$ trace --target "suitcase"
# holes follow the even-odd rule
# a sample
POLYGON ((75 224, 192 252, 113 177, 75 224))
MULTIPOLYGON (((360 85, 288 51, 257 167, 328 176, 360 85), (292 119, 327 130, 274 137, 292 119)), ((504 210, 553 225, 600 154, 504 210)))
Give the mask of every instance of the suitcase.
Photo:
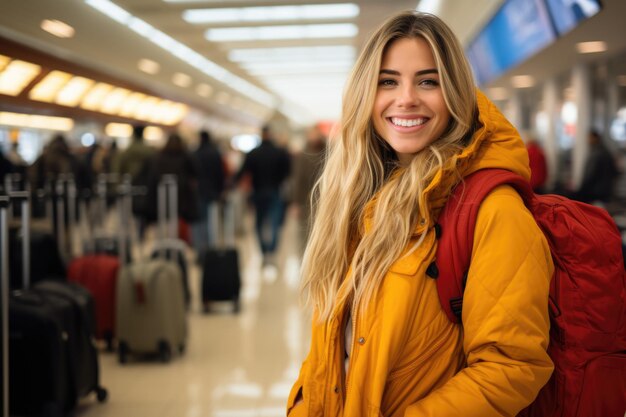
POLYGON ((99 385, 99 370, 98 355, 95 344, 93 342, 96 328, 94 299, 89 291, 77 284, 51 281, 44 281, 34 285, 34 290, 40 293, 51 295, 61 298, 70 303, 75 320, 76 336, 74 350, 75 356, 70 357, 75 359, 74 374, 76 392, 78 397, 84 397, 93 392, 97 394, 98 401, 103 402, 107 399, 107 391, 99 385))
MULTIPOLYGON (((185 349, 187 327, 182 272, 177 263, 164 259, 150 259, 123 266, 118 277, 116 321, 118 336, 118 351, 120 363, 126 363, 131 353, 157 353, 161 361, 168 362, 175 350, 182 354, 185 349)), ((166 175, 158 190, 164 193, 173 180, 166 175)), ((165 196, 158 201, 165 202, 165 196)))
POLYGON ((185 241, 179 238, 179 222, 177 206, 177 195, 178 197, 177 185, 172 176, 167 177, 172 181, 160 183, 158 191, 158 239, 153 246, 151 254, 151 259, 165 259, 176 263, 180 267, 185 302, 185 306, 189 308, 191 298, 190 293, 188 279, 188 268, 186 255, 187 245, 185 241))
POLYGON ((70 367, 70 344, 68 335, 73 324, 64 322, 67 317, 71 317, 71 307, 69 303, 47 298, 36 292, 17 290, 11 294, 9 302, 9 406, 11 415, 25 415, 62 416, 75 405, 76 399, 74 395, 74 380, 70 367))
MULTIPOLYGON (((113 351, 113 343, 115 335, 115 305, 116 285, 119 271, 120 261, 117 256, 95 251, 75 258, 68 265, 67 276, 69 281, 79 284, 90 292, 94 299, 96 324, 95 337, 106 342, 107 350, 113 351)), ((68 188, 69 202, 72 207, 76 205, 76 194, 73 190, 73 185, 70 181, 68 188)), ((79 227, 78 219, 72 215, 68 218, 72 227, 79 227)), ((94 248, 93 244, 89 245, 83 244, 82 248, 89 247, 94 248)), ((64 224, 59 227, 64 228, 64 224)))
MULTIPOLYGON (((235 227, 234 222, 234 207, 232 202, 227 201, 224 208, 224 230, 221 234, 221 243, 211 242, 213 247, 206 250, 201 256, 202 278, 202 300, 205 312, 210 312, 210 301, 232 301, 234 305, 234 313, 240 312, 240 294, 241 282, 238 252, 234 244, 235 227)), ((216 236, 219 229, 219 210, 211 210, 208 216, 216 236)))
POLYGON ((188 277, 188 269, 187 259, 185 253, 187 248, 185 243, 181 240, 177 239, 167 239, 156 242, 152 249, 151 259, 165 259, 174 262, 179 266, 181 273, 181 280, 183 288, 183 292, 186 308, 189 308, 191 300, 188 277))
MULTIPOLYGON (((100 402, 106 400, 107 392, 98 385, 98 364, 89 329, 92 325, 93 312, 88 309, 92 306, 89 295, 67 283, 56 281, 42 281, 30 290, 28 271, 22 271, 24 289, 12 291, 9 302, 9 332, 8 349, 10 358, 9 373, 9 401, 11 414, 23 415, 61 416, 74 407, 78 398, 95 391, 100 402)), ((28 193, 13 193, 13 197, 23 202, 22 230, 24 238, 29 236, 28 221, 28 193)), ((22 252, 24 266, 28 264, 30 255, 27 244, 22 252)), ((3 232, 3 243, 7 236, 3 232)))
POLYGON ((95 306, 96 328, 95 337, 106 342, 108 350, 113 351, 113 342, 115 335, 115 304, 116 288, 120 263, 118 258, 110 255, 86 255, 73 260, 70 264, 68 270, 68 277, 69 281, 79 284, 90 292, 93 297, 95 306))

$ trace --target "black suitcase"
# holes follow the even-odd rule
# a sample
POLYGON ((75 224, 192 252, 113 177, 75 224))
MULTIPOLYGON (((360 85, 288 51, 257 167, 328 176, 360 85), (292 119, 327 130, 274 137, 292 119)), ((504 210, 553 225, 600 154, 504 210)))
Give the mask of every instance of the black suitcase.
MULTIPOLYGON (((8 337, 9 355, 9 405, 12 414, 23 416, 63 416, 76 405, 77 399, 81 396, 95 390, 100 401, 106 400, 106 391, 97 385, 98 372, 97 357, 92 341, 94 321, 93 302, 88 294, 68 283, 59 281, 41 281, 32 289, 28 288, 30 276, 20 271, 23 289, 12 291, 9 303, 9 333, 8 337)), ((29 264, 30 253, 20 246, 13 251, 22 254, 22 265, 29 264)), ((12 198, 26 201, 23 212, 28 214, 27 193, 13 193, 12 198)), ((27 217, 22 216, 22 236, 29 236, 27 217)), ((5 283, 9 277, 3 277, 5 283)))
MULTIPOLYGON (((49 233, 37 231, 30 232, 30 253, 38 255, 30 258, 30 278, 32 284, 46 279, 54 279, 65 280, 66 272, 66 267, 61 255, 57 242, 53 235, 49 233)), ((10 260, 9 264, 10 272, 10 287, 13 289, 19 289, 23 287, 22 278, 22 267, 23 263, 22 256, 22 232, 20 228, 11 228, 9 235, 10 248, 9 246, 10 260)))
POLYGON ((239 296, 241 284, 239 266, 238 253, 236 249, 231 248, 229 249, 210 249, 206 250, 203 256, 202 267, 202 300, 206 311, 208 311, 208 304, 212 301, 234 301, 234 311, 238 312, 240 309, 239 296))
MULTIPOLYGON (((209 302, 214 301, 232 301, 234 305, 234 312, 240 312, 240 295, 241 281, 238 252, 235 246, 234 237, 235 232, 234 221, 234 207, 232 202, 227 201, 224 208, 224 217, 221 247, 217 247, 216 242, 210 242, 213 247, 208 249, 201 255, 202 277, 202 300, 205 312, 209 312, 209 302)), ((220 216, 219 210, 211 210, 208 221, 212 223, 212 228, 216 233, 220 228, 219 220, 220 216)))
POLYGON ((96 323, 94 299, 89 291, 77 284, 68 282, 44 281, 35 285, 35 291, 45 294, 60 297, 71 304, 75 321, 75 333, 73 349, 76 355, 70 358, 70 364, 75 382, 75 397, 84 397, 95 391, 99 402, 104 402, 107 397, 107 391, 99 385, 99 371, 98 354, 94 343, 96 330, 96 323))
POLYGON ((72 331, 75 324, 70 303, 55 297, 47 297, 34 291, 16 291, 11 294, 9 305, 9 403, 11 415, 30 416, 61 417, 76 404, 76 398, 73 394, 74 388, 74 379, 70 369, 70 358, 74 351, 69 335, 72 331))

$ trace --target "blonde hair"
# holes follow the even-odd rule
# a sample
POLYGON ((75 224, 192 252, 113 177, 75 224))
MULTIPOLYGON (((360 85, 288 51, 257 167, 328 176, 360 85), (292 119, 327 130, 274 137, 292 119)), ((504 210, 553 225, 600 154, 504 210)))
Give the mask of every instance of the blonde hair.
MULTIPOLYGON (((400 257, 412 239, 418 223, 428 224, 432 221, 429 203, 424 197, 424 189, 445 166, 454 166, 455 158, 472 134, 476 117, 476 94, 471 72, 460 45, 452 31, 436 16, 412 11, 408 11, 390 18, 372 35, 359 56, 346 85, 343 95, 341 126, 330 141, 325 167, 313 194, 319 196, 312 203, 315 218, 303 260, 301 288, 307 304, 312 307, 319 322, 328 320, 337 306, 342 305, 350 299, 359 310, 364 309, 375 294, 391 264, 400 257), (417 154, 408 166, 400 168, 394 153, 375 131, 371 120, 382 57, 392 43, 401 38, 422 38, 429 44, 437 66, 444 98, 451 115, 449 124, 442 137, 417 154), (364 227, 365 210, 370 214, 368 232, 364 227)), ((413 241, 413 248, 417 248, 425 237, 425 232, 413 241)))

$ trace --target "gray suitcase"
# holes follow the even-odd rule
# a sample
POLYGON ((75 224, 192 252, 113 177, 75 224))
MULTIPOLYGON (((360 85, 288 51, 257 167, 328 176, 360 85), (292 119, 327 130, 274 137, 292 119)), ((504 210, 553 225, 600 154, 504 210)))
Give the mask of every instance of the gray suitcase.
POLYGON ((130 353, 157 353, 161 361, 168 362, 175 351, 184 353, 187 331, 186 314, 182 273, 178 263, 163 259, 147 259, 123 266, 120 270, 117 286, 116 326, 118 337, 118 350, 120 363, 126 363, 130 353))

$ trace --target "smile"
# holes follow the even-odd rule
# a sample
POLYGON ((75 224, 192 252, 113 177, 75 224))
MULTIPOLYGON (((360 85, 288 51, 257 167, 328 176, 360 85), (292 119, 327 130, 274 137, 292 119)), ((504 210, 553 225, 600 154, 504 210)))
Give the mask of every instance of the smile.
POLYGON ((410 127, 419 126, 424 124, 430 119, 424 118, 408 119, 404 119, 393 117, 389 118, 389 119, 394 125, 404 127, 410 127))

